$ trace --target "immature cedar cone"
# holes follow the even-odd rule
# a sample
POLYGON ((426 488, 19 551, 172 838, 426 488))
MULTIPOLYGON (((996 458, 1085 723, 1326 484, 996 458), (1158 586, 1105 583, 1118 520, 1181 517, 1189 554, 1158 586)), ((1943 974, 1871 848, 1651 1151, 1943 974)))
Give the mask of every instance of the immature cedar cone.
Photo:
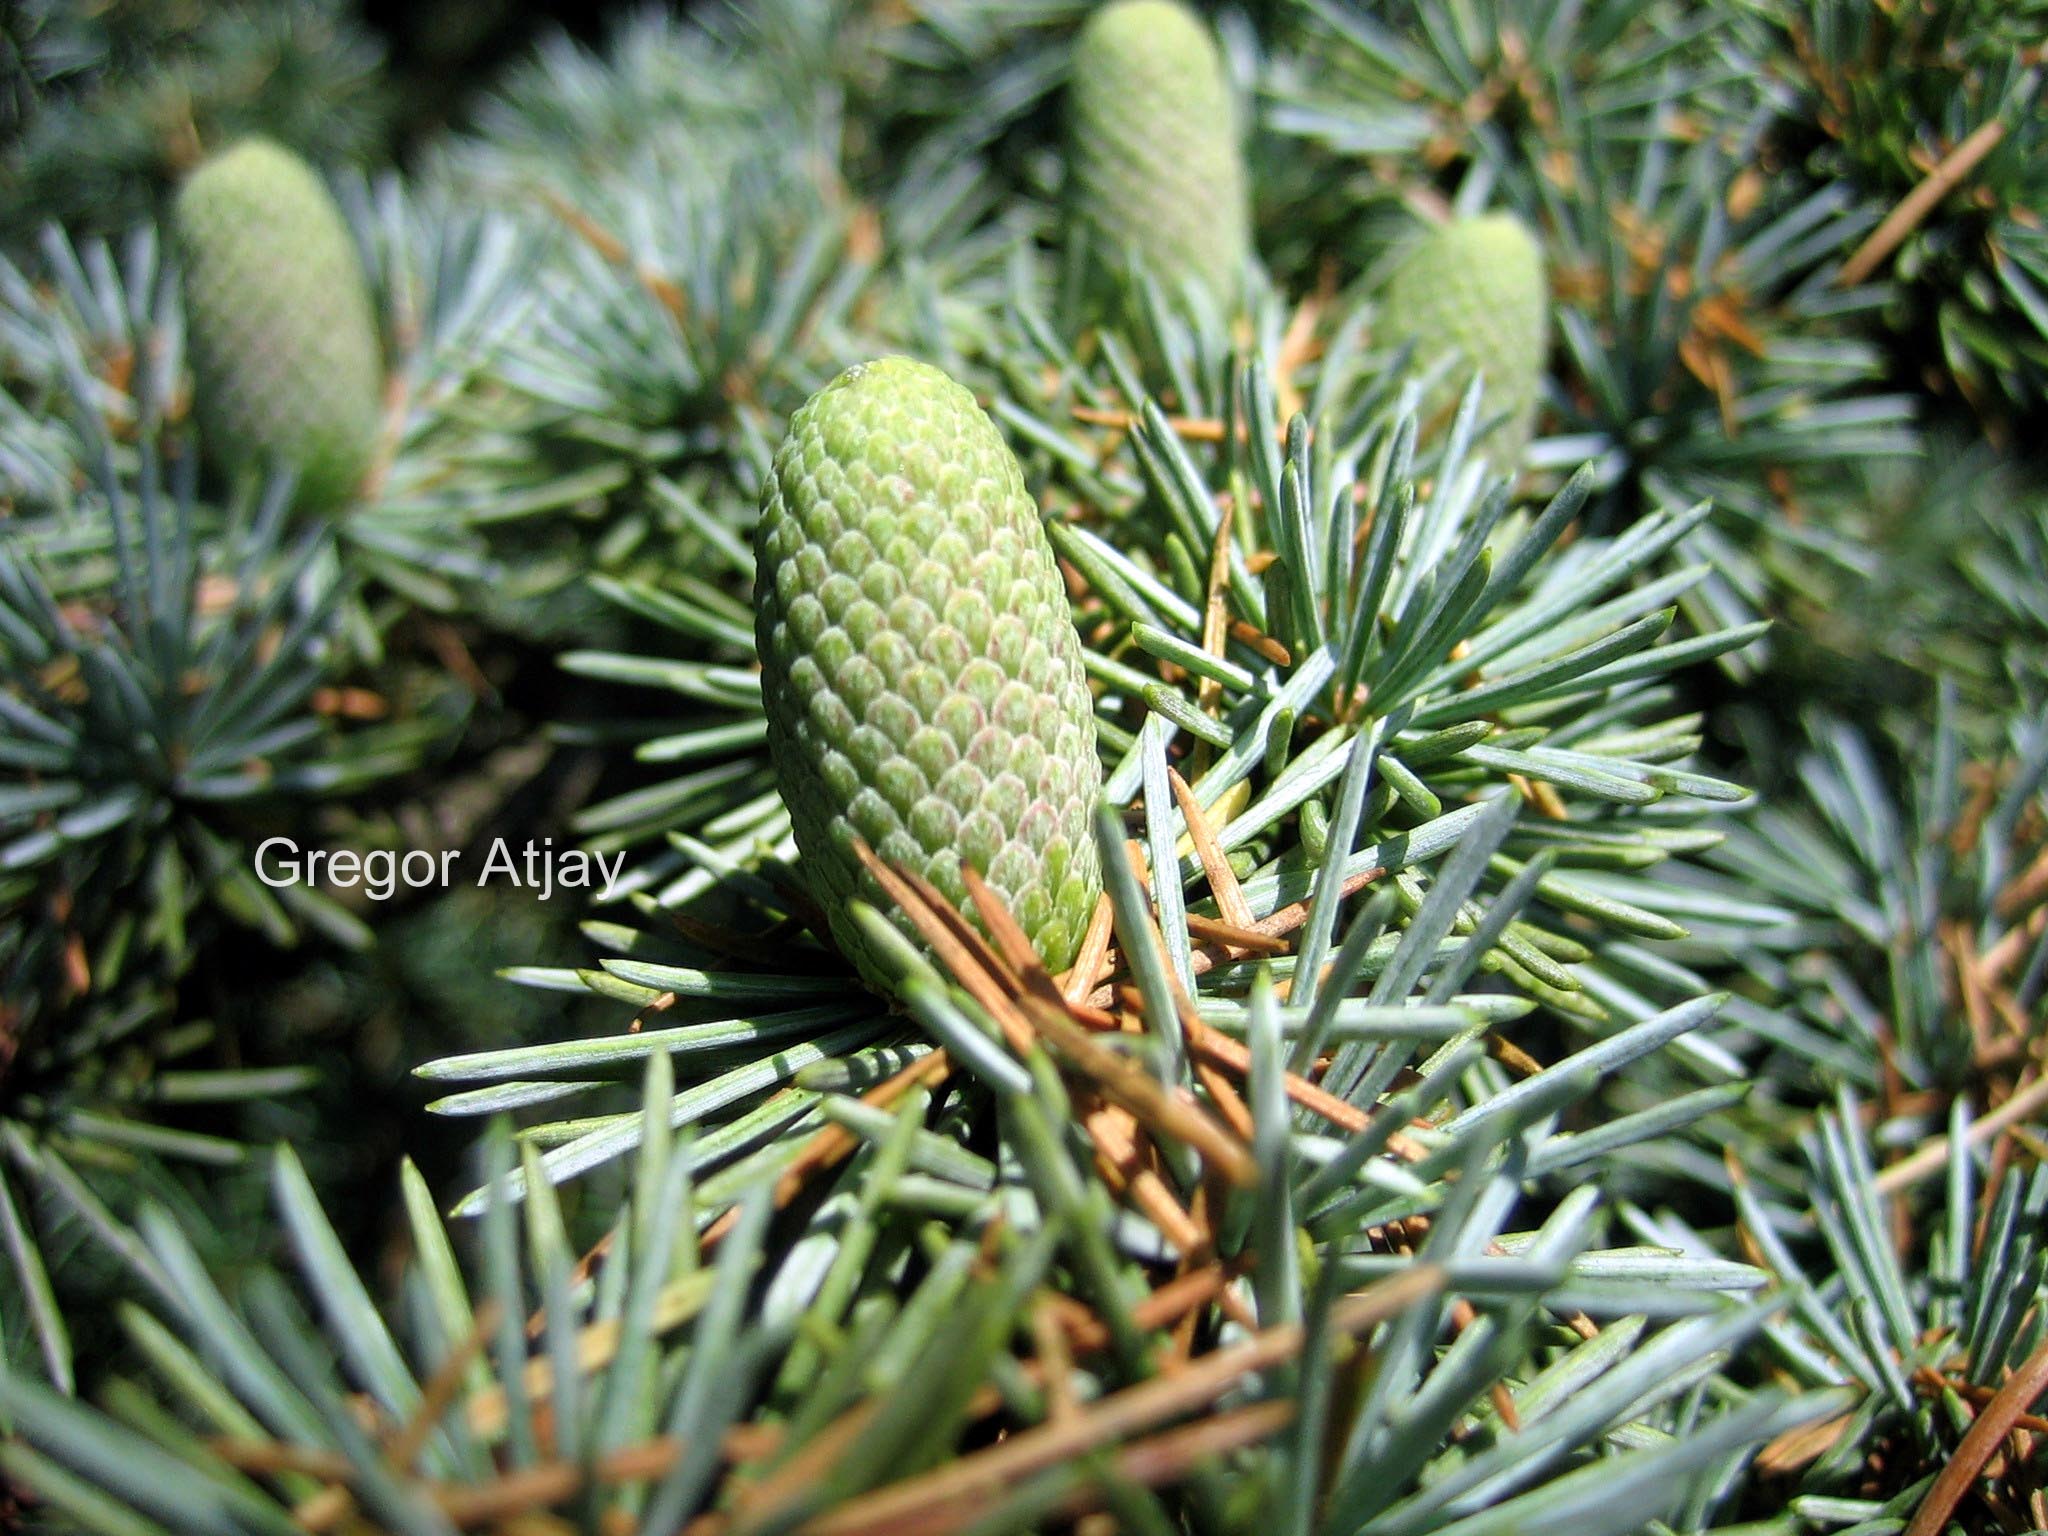
POLYGON ((1483 377, 1482 417, 1507 416, 1475 445, 1501 470, 1517 469, 1533 428, 1548 344, 1548 299, 1542 252, 1534 237, 1514 215, 1501 213, 1455 220, 1438 227, 1418 242, 1390 279, 1382 300, 1382 340, 1391 346, 1414 341, 1416 366, 1425 368, 1454 353, 1442 384, 1425 405, 1429 414, 1445 414, 1455 406, 1476 369, 1483 377))
POLYGON ((177 197, 176 220, 198 404, 209 429, 209 442, 224 470, 284 465, 298 471, 298 503, 307 507, 329 507, 350 497, 370 465, 378 435, 383 377, 375 322, 352 237, 318 176, 291 152, 267 140, 251 137, 209 160, 190 177, 177 197))
POLYGON ((1167 282, 1196 281, 1225 306, 1236 298, 1249 243, 1245 181, 1232 98, 1215 44, 1204 24, 1174 0, 1117 0, 1092 15, 1076 42, 1068 104, 1068 197, 1070 225, 1103 257, 1120 261, 1127 252, 1167 282))
POLYGON ((846 909, 854 896, 893 911, 852 851, 856 838, 922 874, 971 915, 959 867, 964 860, 989 880, 1055 971, 1070 963, 1097 899, 1101 881, 1089 815, 1102 786, 1090 698, 1065 589, 1017 462, 969 392, 934 367, 895 356, 848 369, 796 412, 767 482, 757 537, 756 615, 771 758, 794 825, 803 874, 843 951, 872 982, 890 980, 846 909))

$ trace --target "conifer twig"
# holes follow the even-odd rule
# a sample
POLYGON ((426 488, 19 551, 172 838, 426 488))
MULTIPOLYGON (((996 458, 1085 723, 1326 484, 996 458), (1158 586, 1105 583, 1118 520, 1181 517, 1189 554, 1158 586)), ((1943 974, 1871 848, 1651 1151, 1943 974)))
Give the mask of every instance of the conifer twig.
POLYGON ((2043 1344, 2014 1372, 1977 1417, 1931 1485, 1902 1536, 1939 1536, 1962 1498, 2020 1417, 2048 1387, 2048 1344, 2043 1344))
MULTIPOLYGON (((1280 1324, 1238 1344, 1197 1358, 1172 1374, 1151 1378, 1101 1399, 1075 1420, 1043 1424, 1009 1437, 986 1449, 856 1498, 800 1526, 803 1536, 850 1536, 873 1529, 891 1529, 938 1504, 991 1494, 1021 1479, 1203 1406, 1244 1377, 1269 1370, 1298 1356, 1308 1341, 1307 1329, 1298 1324, 1280 1324)), ((1420 1263, 1336 1303, 1326 1321, 1322 1336, 1332 1340, 1355 1336, 1435 1294, 1445 1282, 1440 1268, 1420 1263)))
MULTIPOLYGON (((1972 1122, 1964 1139, 1969 1146, 1979 1145, 2048 1106, 2048 1077, 2042 1077, 2017 1092, 1995 1110, 1972 1122)), ((1881 1170, 1875 1177, 1873 1188, 1879 1195, 1892 1195, 1943 1169, 1950 1156, 1950 1138, 1944 1135, 1935 1137, 1906 1158, 1881 1170)))
POLYGON ((1956 188, 2005 137, 2006 124, 1995 117, 1979 126, 1943 158, 1894 208, 1850 256, 1836 277, 1837 286, 1852 287, 1868 279, 1945 197, 1956 188))

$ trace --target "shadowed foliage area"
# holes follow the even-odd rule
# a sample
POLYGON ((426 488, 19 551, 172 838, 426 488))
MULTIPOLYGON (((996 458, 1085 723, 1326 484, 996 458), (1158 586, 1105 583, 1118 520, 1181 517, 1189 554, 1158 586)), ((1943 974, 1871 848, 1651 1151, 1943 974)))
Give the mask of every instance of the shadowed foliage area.
POLYGON ((0 13, 0 1530, 116 1536, 671 1536, 1987 1536, 2048 1529, 2048 569, 2038 6, 1814 0, 918 0, 603 7, 26 1, 0 13))

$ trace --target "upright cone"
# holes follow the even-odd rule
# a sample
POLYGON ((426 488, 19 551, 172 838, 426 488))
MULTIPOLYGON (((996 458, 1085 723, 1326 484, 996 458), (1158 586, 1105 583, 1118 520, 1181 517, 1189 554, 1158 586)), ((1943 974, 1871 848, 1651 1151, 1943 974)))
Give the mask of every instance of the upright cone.
POLYGON ((1053 969, 1070 963, 1101 889, 1089 815, 1102 787, 1090 696, 1064 586, 1016 460, 969 392, 935 368, 900 357, 851 367, 799 409, 775 458, 758 529, 757 626, 771 757, 793 820, 803 873, 842 950, 874 982, 890 980, 846 909, 854 897, 891 909, 854 854, 855 839, 918 871, 965 909, 962 860, 988 878, 1053 969))
POLYGON ((326 509, 344 501, 358 488, 372 460, 378 435, 383 377, 375 320, 353 241, 339 211, 315 173, 292 153, 267 139, 246 139, 203 164, 180 190, 174 216, 183 269, 189 343, 211 452, 228 472, 281 464, 297 471, 299 505, 326 509))
POLYGON ((1380 339, 1392 346, 1413 341, 1417 366, 1427 368, 1448 357, 1449 369, 1426 405, 1431 414, 1445 413, 1454 406, 1476 369, 1484 379, 1483 415, 1507 417, 1476 445, 1500 470, 1516 469, 1533 430, 1548 347, 1549 310, 1543 254, 1536 240, 1521 220, 1504 213, 1454 220, 1433 230, 1416 244, 1389 281, 1382 300, 1380 339))
POLYGON ((1133 258, 1168 283, 1196 282, 1225 308, 1237 299, 1249 246, 1246 181, 1231 93, 1216 45, 1204 23, 1174 0, 1116 0, 1091 16, 1076 44, 1068 102, 1068 238, 1085 240, 1098 263, 1133 258))

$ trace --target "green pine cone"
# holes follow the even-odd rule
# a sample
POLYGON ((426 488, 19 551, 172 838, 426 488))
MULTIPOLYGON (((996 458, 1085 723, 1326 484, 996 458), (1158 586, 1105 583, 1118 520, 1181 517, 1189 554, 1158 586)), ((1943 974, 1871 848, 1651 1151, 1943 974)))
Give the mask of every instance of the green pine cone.
POLYGON ((921 873, 969 915, 961 862, 987 877, 1053 970, 1070 964, 1097 900, 1101 876, 1089 816, 1102 788, 1091 700, 1064 586, 1016 460, 969 392, 934 367, 894 356, 848 369, 796 412, 765 489, 757 540, 756 614, 771 759, 792 817, 804 875, 842 950, 871 981, 887 985, 890 970, 864 941, 847 908, 855 896, 893 912, 852 851, 856 839, 921 873))
POLYGON ((344 502, 357 490, 374 457, 380 424, 383 372, 375 320, 353 240, 337 207, 314 172, 291 152, 267 140, 250 137, 212 158, 191 175, 176 200, 176 219, 198 404, 221 468, 231 473, 280 463, 298 471, 298 505, 323 509, 344 502))
POLYGON ((1409 253, 1389 281, 1381 303, 1381 340, 1392 346, 1414 341, 1416 366, 1427 367, 1455 352, 1444 381, 1424 405, 1429 416, 1447 414, 1461 397, 1475 368, 1484 377, 1483 417, 1507 413, 1505 419, 1475 445, 1501 470, 1517 469, 1534 427, 1548 345, 1549 310, 1543 252, 1528 228, 1512 214, 1498 213, 1452 221, 1431 231, 1409 253))
POLYGON ((1245 175, 1230 92, 1217 48, 1204 23, 1174 0, 1117 0, 1092 15, 1076 43, 1068 102, 1068 216, 1075 231, 1108 258, 1133 254, 1146 269, 1171 282, 1196 282, 1227 307, 1237 298, 1250 245, 1245 175))

